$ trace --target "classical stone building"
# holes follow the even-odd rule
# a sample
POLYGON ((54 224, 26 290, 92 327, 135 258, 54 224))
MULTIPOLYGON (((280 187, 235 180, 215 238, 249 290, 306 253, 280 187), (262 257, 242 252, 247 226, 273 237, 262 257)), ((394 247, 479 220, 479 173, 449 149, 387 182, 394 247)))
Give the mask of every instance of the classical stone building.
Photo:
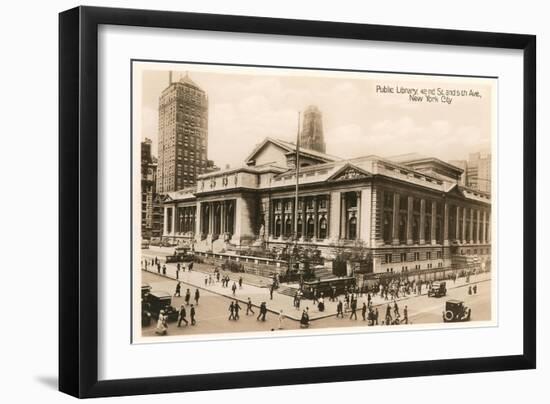
POLYGON ((325 257, 330 257, 339 249, 355 248, 358 244, 372 255, 371 272, 391 272, 433 270, 465 267, 473 262, 483 267, 490 264, 491 242, 491 199, 489 194, 459 185, 461 169, 438 159, 413 155, 405 155, 387 159, 371 155, 346 160, 307 148, 300 148, 299 203, 295 206, 296 173, 294 166, 296 147, 291 143, 268 138, 256 147, 247 158, 243 167, 199 175, 196 187, 168 193, 164 202, 164 237, 192 243, 196 251, 231 252, 244 246, 255 245, 282 248, 296 235, 301 245, 320 249, 325 257), (298 229, 294 236, 294 221, 297 215, 298 229))
POLYGON ((170 73, 170 84, 162 93, 159 99, 158 146, 158 163, 157 186, 158 192, 164 193, 195 185, 198 176, 208 170, 209 163, 207 159, 208 117, 208 101, 206 93, 186 75, 177 81, 172 82, 170 73))

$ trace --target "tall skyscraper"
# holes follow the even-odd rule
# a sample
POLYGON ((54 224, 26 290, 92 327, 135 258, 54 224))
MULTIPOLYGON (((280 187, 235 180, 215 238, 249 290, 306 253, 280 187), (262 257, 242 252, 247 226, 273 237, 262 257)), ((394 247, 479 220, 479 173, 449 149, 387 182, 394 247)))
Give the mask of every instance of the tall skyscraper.
POLYGON ((468 182, 470 187, 480 190, 480 191, 491 192, 491 153, 481 153, 470 153, 467 167, 468 173, 468 182))
POLYGON ((190 79, 187 73, 177 81, 172 82, 172 72, 169 73, 169 84, 159 98, 157 193, 164 193, 195 185, 197 176, 205 172, 208 165, 207 155, 208 125, 208 99, 206 93, 195 83, 190 79))
POLYGON ((153 237, 161 235, 160 227, 161 223, 158 218, 158 209, 155 204, 156 190, 157 160, 153 157, 151 147, 153 142, 146 137, 141 143, 141 192, 142 196, 141 201, 141 230, 143 239, 150 239, 153 237))
POLYGON ((303 121, 302 130, 300 134, 300 146, 306 148, 325 153, 326 147, 324 140, 322 121, 322 113, 317 107, 312 105, 306 108, 303 115, 303 121))

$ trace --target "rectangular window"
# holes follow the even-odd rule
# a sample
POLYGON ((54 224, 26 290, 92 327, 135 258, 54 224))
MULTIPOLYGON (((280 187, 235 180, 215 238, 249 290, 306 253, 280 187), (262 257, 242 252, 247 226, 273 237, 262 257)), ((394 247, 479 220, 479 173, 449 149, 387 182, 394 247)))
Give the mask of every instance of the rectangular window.
POLYGON ((391 263, 392 261, 392 254, 385 254, 385 262, 387 263, 391 263))
POLYGON ((419 261, 420 260, 420 256, 419 252, 415 252, 414 255, 414 259, 415 261, 419 261))
POLYGON ((427 260, 431 260, 431 252, 427 252, 426 254, 426 258, 427 260))
POLYGON ((401 262, 406 262, 407 258, 407 254, 405 253, 401 253, 400 256, 401 262))

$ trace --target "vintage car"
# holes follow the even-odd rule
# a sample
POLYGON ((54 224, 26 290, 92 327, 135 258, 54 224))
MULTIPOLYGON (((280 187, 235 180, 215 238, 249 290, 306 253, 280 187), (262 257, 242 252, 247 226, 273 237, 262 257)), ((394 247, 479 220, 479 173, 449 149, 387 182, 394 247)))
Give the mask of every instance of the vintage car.
POLYGON ((141 298, 143 299, 147 297, 150 292, 152 288, 148 283, 142 283, 141 288, 141 298))
POLYGON ((147 297, 142 303, 142 307, 146 306, 149 313, 150 313, 151 317, 157 319, 161 309, 163 310, 167 316, 167 321, 177 321, 178 317, 178 312, 171 304, 171 299, 172 297, 170 293, 163 291, 150 291, 147 297))
POLYGON ((428 297, 440 297, 445 296, 447 291, 446 286, 446 282, 440 281, 436 281, 435 283, 434 281, 428 291, 428 297))
POLYGON ((471 309, 464 305, 464 302, 459 300, 453 299, 446 301, 445 310, 443 313, 443 322, 456 322, 469 321, 471 317, 471 309))
POLYGON ((166 263, 187 262, 191 262, 193 259, 194 254, 191 251, 189 247, 176 247, 173 254, 171 255, 166 256, 166 263))

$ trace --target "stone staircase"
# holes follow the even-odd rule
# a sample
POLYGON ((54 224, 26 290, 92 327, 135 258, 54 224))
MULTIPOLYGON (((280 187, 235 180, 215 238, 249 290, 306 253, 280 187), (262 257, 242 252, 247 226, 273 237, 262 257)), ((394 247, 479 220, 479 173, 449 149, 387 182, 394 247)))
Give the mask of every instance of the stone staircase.
POLYGON ((318 268, 316 268, 314 272, 315 274, 315 278, 317 279, 321 279, 321 280, 333 278, 335 277, 331 270, 327 268, 322 268, 324 269, 318 268))
POLYGON ((452 258, 452 269, 479 269, 481 265, 481 259, 476 255, 454 255, 452 258))
POLYGON ((293 297, 294 297, 296 293, 299 289, 295 287, 287 286, 279 286, 278 290, 277 288, 277 293, 288 296, 293 297))

